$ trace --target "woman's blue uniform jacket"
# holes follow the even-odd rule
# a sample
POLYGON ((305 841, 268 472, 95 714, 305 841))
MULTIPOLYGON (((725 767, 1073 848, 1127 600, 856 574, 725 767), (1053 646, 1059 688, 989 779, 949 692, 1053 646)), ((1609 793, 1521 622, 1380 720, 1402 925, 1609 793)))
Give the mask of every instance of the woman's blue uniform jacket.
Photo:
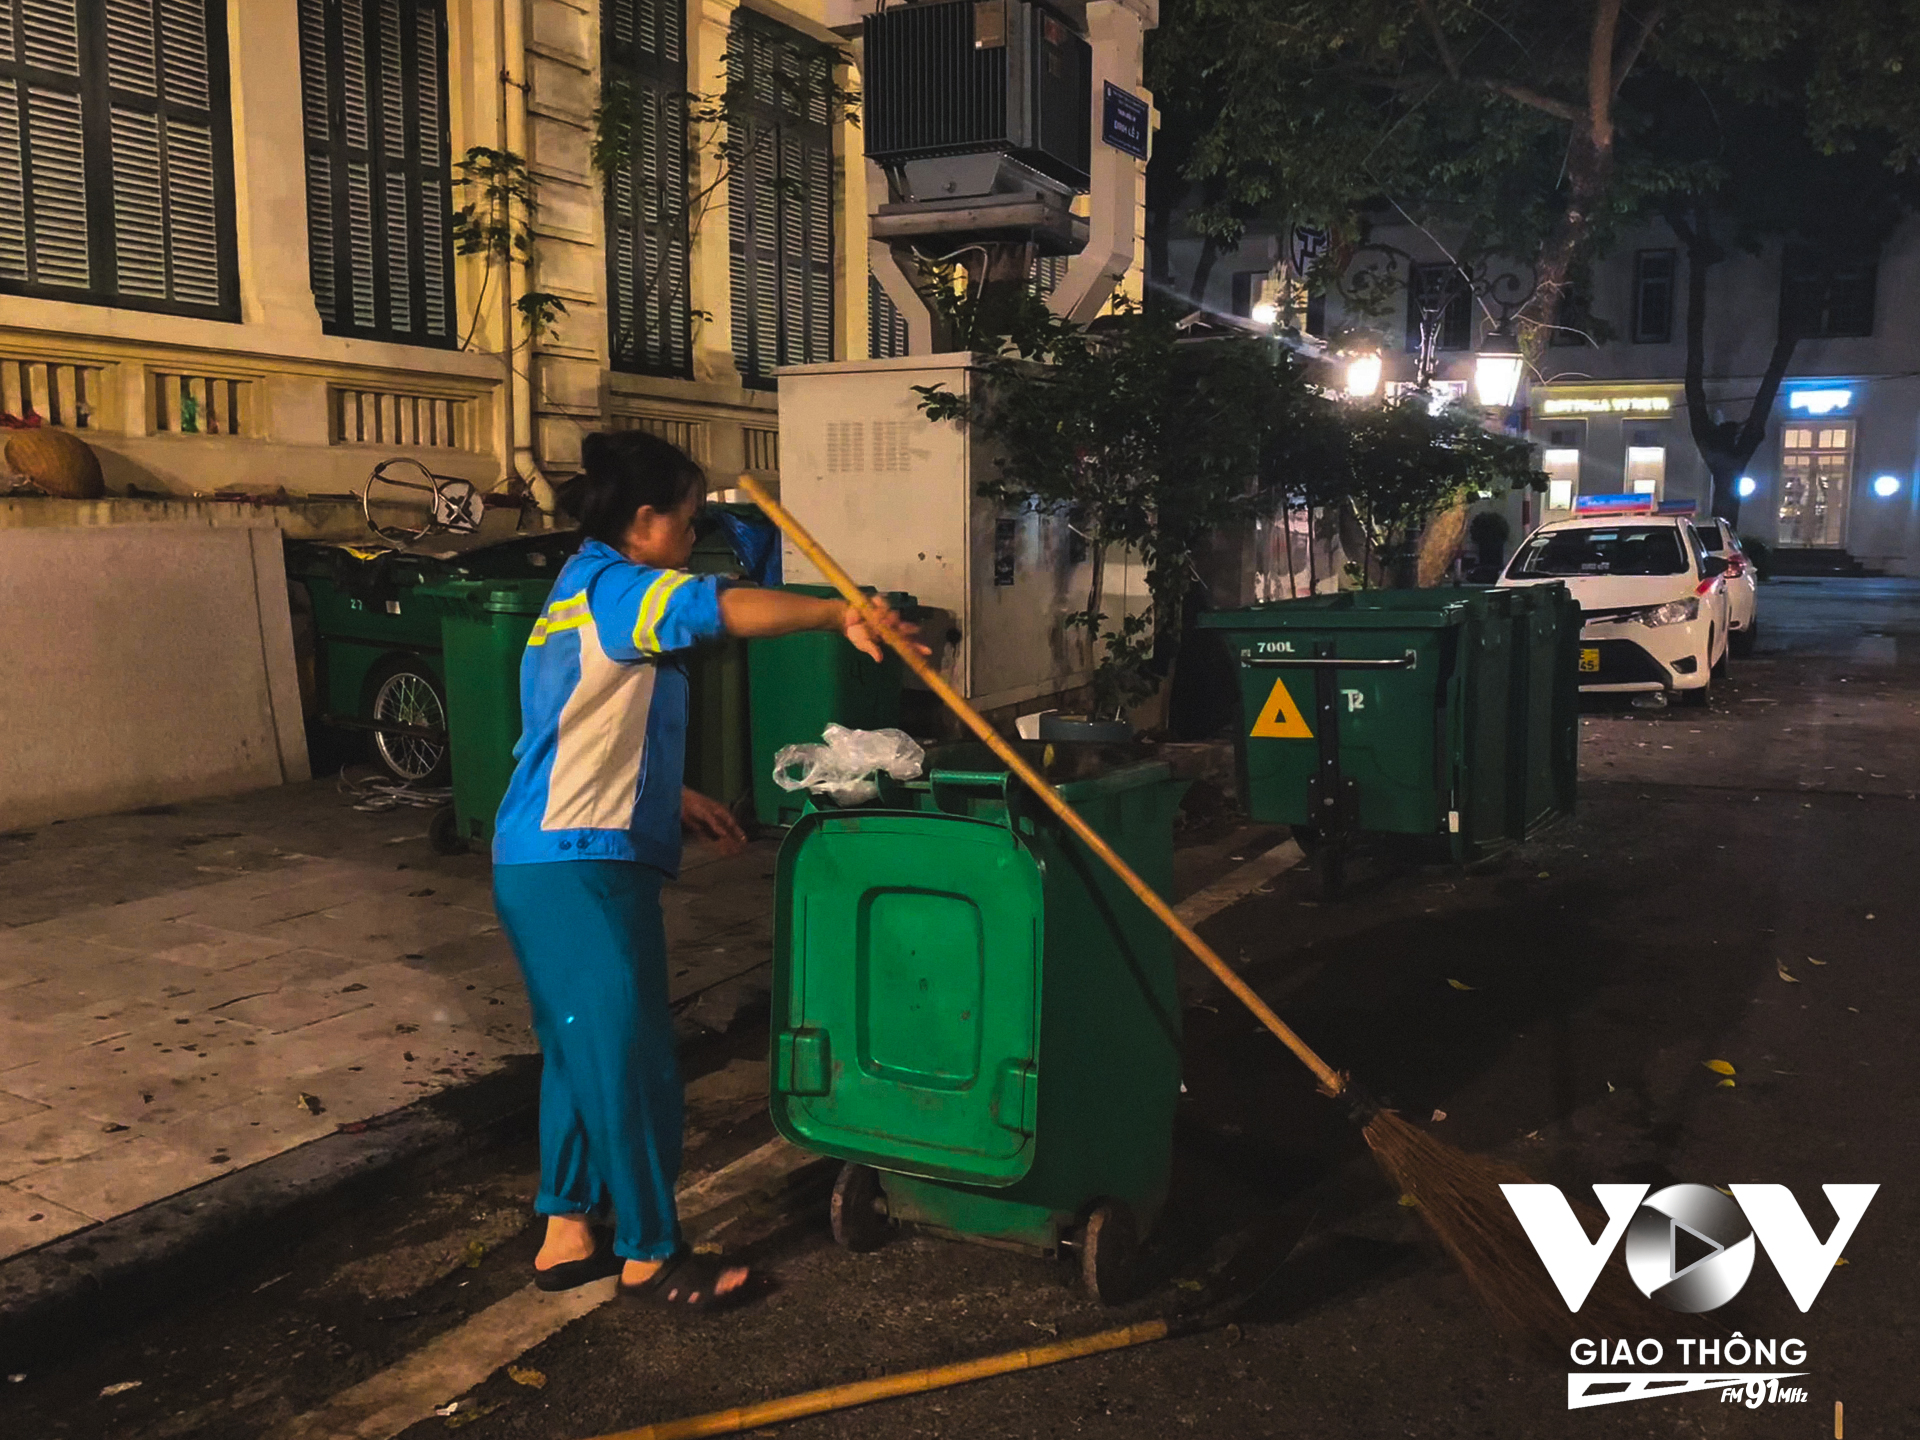
POLYGON ((688 708, 687 677, 670 656, 725 633, 719 610, 720 579, 635 564, 601 541, 587 540, 563 568, 529 640, 521 666, 522 736, 515 749, 516 767, 497 818, 492 857, 497 865, 584 860, 634 860, 676 875, 681 857, 681 796, 688 708))

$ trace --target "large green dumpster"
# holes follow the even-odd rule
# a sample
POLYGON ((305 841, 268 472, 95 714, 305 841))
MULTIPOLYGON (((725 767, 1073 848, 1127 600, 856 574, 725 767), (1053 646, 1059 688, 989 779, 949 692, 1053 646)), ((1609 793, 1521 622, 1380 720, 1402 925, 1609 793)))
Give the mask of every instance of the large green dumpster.
POLYGON ((514 768, 513 750, 521 733, 520 666, 528 639, 552 588, 551 578, 532 580, 453 580, 422 587, 415 594, 439 613, 446 676, 453 793, 453 833, 450 837, 436 829, 436 844, 455 842, 483 846, 492 840, 495 818, 514 768))
POLYGON ((1519 754, 1509 778, 1510 832, 1515 840, 1523 839, 1540 826, 1574 810, 1578 766, 1579 690, 1577 658, 1582 620, 1580 608, 1563 583, 1510 587, 1498 592, 1510 597, 1514 627, 1513 742, 1519 754))
MULTIPOLYGON (((790 823, 804 806, 805 795, 782 790, 772 779, 774 756, 785 746, 818 742, 826 725, 837 723, 853 729, 897 728, 900 722, 904 664, 890 652, 878 664, 852 647, 838 634, 807 632, 750 642, 746 645, 751 703, 751 759, 754 806, 757 819, 767 825, 790 823)), ((891 591, 884 596, 890 606, 910 619, 917 607, 913 596, 891 591)), ((781 588, 800 594, 830 598, 838 593, 828 586, 792 585, 781 588)))
POLYGON ((1419 837, 1429 851, 1462 861, 1523 836, 1538 822, 1572 806, 1572 754, 1557 696, 1563 657, 1561 599, 1533 598, 1515 590, 1467 588, 1354 592, 1280 602, 1203 616, 1200 624, 1224 632, 1240 664, 1242 722, 1238 729, 1238 756, 1245 802, 1254 818, 1297 826, 1308 844, 1323 842, 1324 878, 1337 888, 1343 841, 1359 833, 1419 837))
MULTIPOLYGON (((1132 1239, 1152 1226, 1166 1195, 1180 1071, 1180 1019, 1169 936, 1144 907, 980 746, 964 744, 931 752, 925 780, 888 789, 863 808, 807 807, 783 842, 776 880, 771 1110, 778 1131, 798 1146, 846 1161, 835 1193, 834 1234, 852 1248, 870 1248, 894 1222, 1046 1252, 1074 1243, 1095 1294, 1115 1299, 1132 1239)), ((1053 746, 1059 790, 1150 884, 1164 892, 1171 880, 1171 819, 1183 789, 1163 763, 1126 758, 1103 768, 1094 746, 1053 746)))

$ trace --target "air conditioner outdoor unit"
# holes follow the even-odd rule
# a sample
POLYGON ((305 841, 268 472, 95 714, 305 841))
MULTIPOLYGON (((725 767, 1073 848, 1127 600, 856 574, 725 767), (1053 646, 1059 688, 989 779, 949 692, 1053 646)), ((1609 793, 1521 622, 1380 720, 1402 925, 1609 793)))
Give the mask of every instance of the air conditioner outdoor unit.
POLYGON ((1076 193, 1088 190, 1091 153, 1091 48, 1060 12, 1030 0, 952 0, 891 6, 863 19, 866 153, 890 173, 901 199, 931 200, 991 192, 994 166, 932 163, 966 156, 1005 156, 1076 193))

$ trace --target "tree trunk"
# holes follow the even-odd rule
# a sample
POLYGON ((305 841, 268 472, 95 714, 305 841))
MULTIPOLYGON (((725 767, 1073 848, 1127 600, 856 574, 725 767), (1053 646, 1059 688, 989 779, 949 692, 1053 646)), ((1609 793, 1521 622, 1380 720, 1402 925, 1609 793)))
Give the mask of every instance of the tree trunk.
POLYGON ((1615 171, 1613 99, 1659 14, 1657 7, 1643 23, 1640 39, 1622 56, 1616 47, 1623 0, 1596 0, 1588 48, 1586 107, 1574 118, 1567 159, 1569 201, 1539 255, 1535 267, 1536 289, 1519 313, 1523 341, 1530 350, 1543 344, 1544 327, 1556 323, 1573 267, 1592 229, 1594 217, 1607 202, 1615 171))
POLYGON ((1690 434, 1711 476, 1711 512, 1737 527, 1741 508, 1738 481, 1766 436, 1767 421, 1797 344, 1797 334, 1780 328, 1764 376, 1743 420, 1717 420, 1707 398, 1705 386, 1705 338, 1710 270, 1725 254, 1712 235, 1710 201, 1705 197, 1695 197, 1684 206, 1669 209, 1666 220, 1687 253, 1688 305, 1686 323, 1685 395, 1690 434))

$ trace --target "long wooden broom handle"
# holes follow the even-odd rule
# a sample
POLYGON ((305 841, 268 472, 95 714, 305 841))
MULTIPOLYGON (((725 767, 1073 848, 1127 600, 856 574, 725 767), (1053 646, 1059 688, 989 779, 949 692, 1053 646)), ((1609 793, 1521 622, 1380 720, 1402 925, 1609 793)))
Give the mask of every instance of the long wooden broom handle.
POLYGON ((865 625, 899 655, 906 664, 1020 779, 1264 1025, 1316 1076, 1326 1094, 1338 1095, 1347 1087, 1347 1079, 1318 1056, 1175 912, 999 733, 929 664, 916 648, 876 611, 858 585, 789 512, 749 475, 741 474, 738 484, 859 613, 865 625))

